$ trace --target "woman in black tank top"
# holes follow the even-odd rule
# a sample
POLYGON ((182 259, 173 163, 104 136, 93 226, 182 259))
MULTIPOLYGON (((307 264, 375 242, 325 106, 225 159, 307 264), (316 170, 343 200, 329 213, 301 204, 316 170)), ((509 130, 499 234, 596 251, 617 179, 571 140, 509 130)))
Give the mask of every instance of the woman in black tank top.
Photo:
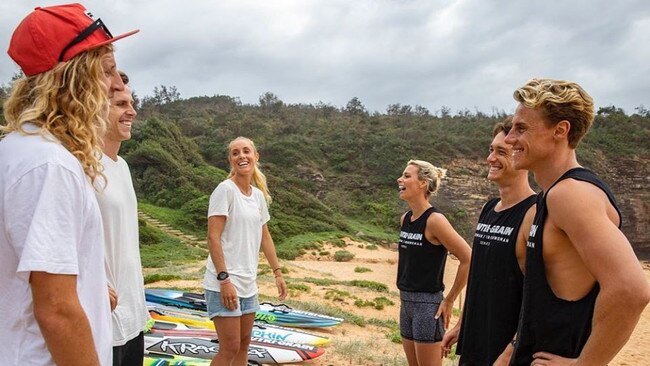
POLYGON ((467 282, 471 249, 465 241, 453 228, 446 218, 430 204, 429 199, 436 191, 446 171, 424 161, 410 160, 401 177, 397 180, 400 198, 408 203, 410 210, 402 216, 399 244, 399 255, 397 279, 401 302, 400 315, 400 330, 405 353, 410 366, 442 365, 441 343, 442 337, 451 317, 453 302, 467 282), (460 264, 453 285, 446 298, 443 299, 444 284, 443 279, 445 265, 448 251, 458 257, 460 264))

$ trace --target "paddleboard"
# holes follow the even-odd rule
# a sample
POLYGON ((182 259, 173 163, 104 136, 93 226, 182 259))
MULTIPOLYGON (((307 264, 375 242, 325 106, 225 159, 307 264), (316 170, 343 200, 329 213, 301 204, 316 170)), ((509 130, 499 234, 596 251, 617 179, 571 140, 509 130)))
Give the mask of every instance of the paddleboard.
MULTIPOLYGON (((343 319, 315 313, 304 311, 294 309, 285 304, 276 305, 269 303, 262 303, 259 310, 256 314, 256 321, 274 325, 293 327, 326 327, 335 326, 343 322, 343 319)), ((170 305, 182 308, 205 311, 205 301, 202 294, 174 290, 158 289, 145 289, 145 293, 147 301, 165 305, 170 305)))
MULTIPOLYGON (((144 356, 143 366, 209 366, 212 360, 205 359, 201 359, 189 357, 177 356, 166 354, 162 354, 150 353, 144 356)), ((248 361, 246 366, 261 366, 259 363, 248 361)))
MULTIPOLYGON (((255 323, 252 330, 252 337, 260 338, 270 340, 280 341, 318 346, 324 346, 332 343, 329 338, 295 329, 288 328, 255 323)), ((182 323, 182 318, 161 315, 153 309, 150 314, 156 320, 149 332, 153 334, 158 334, 170 336, 202 337, 215 338, 218 336, 211 321, 212 328, 192 328, 187 325, 182 323), (159 319, 163 316, 166 320, 159 319)), ((191 324, 198 324, 195 320, 191 324)))
MULTIPOLYGON (((208 338, 177 337, 161 336, 148 334, 144 336, 145 346, 145 350, 150 353, 164 353, 176 356, 181 356, 198 358, 203 359, 212 359, 219 350, 219 344, 217 340, 212 340, 208 338)), ((248 360, 262 364, 278 364, 300 362, 316 358, 322 355, 325 351, 321 348, 307 345, 295 344, 290 344, 286 342, 271 342, 264 345, 260 345, 266 341, 260 339, 256 339, 257 344, 249 346, 248 353, 248 360)))

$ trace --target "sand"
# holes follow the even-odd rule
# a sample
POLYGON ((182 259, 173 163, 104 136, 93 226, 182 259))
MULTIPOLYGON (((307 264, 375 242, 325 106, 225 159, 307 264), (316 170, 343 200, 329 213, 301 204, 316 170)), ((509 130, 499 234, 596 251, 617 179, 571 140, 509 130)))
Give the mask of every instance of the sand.
MULTIPOLYGON (((309 293, 292 289, 290 298, 300 302, 326 304, 360 316, 367 320, 374 319, 381 321, 398 321, 399 313, 399 299, 395 282, 397 267, 397 254, 396 250, 346 240, 347 245, 344 249, 356 255, 350 262, 335 262, 331 255, 342 248, 328 247, 307 254, 293 261, 283 261, 282 265, 288 269, 286 277, 288 283, 300 283, 309 286, 309 293), (385 284, 389 288, 389 293, 381 293, 357 287, 342 285, 319 286, 303 280, 308 277, 343 281, 358 280, 374 281, 385 284), (369 307, 360 308, 354 305, 355 299, 371 300, 382 295, 395 303, 380 310, 369 307), (348 295, 339 296, 338 300, 325 298, 328 291, 346 291, 348 295), (354 270, 358 267, 369 268, 371 272, 358 273, 354 270), (321 256, 318 252, 329 251, 330 255, 321 256)), ((326 349, 326 353, 317 359, 295 365, 330 366, 352 365, 357 366, 375 366, 407 365, 400 344, 389 341, 389 328, 367 324, 363 327, 349 323, 345 323, 331 328, 309 329, 308 331, 330 337, 333 341, 326 349)), ((650 365, 650 305, 645 310, 629 341, 610 364, 610 366, 629 366, 650 365)), ((258 281, 261 294, 268 296, 278 296, 272 277, 261 275, 258 281)), ((153 283, 146 287, 201 287, 201 281, 174 281, 153 283)), ((447 261, 445 277, 446 286, 450 289, 459 262, 450 256, 447 261)), ((644 272, 650 282, 650 264, 643 262, 644 272)), ((453 306, 461 309, 461 302, 464 298, 464 292, 453 306)), ((446 360, 444 366, 457 365, 457 360, 446 360)), ((459 320, 455 316, 452 320, 452 325, 459 320)))
MULTIPOLYGON (((386 284, 390 290, 387 295, 347 286, 329 286, 325 287, 307 283, 310 288, 310 293, 292 293, 294 300, 308 302, 322 302, 362 316, 366 319, 372 318, 398 321, 399 311, 399 301, 395 282, 397 266, 397 251, 380 247, 373 250, 367 249, 367 245, 348 241, 348 245, 345 249, 355 254, 354 260, 347 262, 336 262, 331 257, 308 254, 296 260, 283 263, 289 270, 287 280, 295 282, 307 277, 332 279, 346 281, 357 279, 374 281, 386 284), (340 301, 327 300, 324 295, 328 289, 347 291, 358 298, 371 300, 378 296, 384 296, 396 303, 381 310, 366 307, 362 308, 355 306, 353 298, 340 301), (357 267, 370 268, 372 272, 358 273, 353 270, 357 267)), ((343 365, 406 365, 401 345, 390 341, 387 336, 388 328, 369 325, 362 327, 351 324, 343 324, 333 328, 322 330, 309 330, 315 333, 327 335, 332 339, 332 344, 328 346, 326 354, 317 359, 299 364, 306 365, 338 366, 343 365)), ((610 364, 624 366, 650 365, 650 305, 645 310, 629 341, 610 364)), ((445 280, 447 288, 451 287, 459 261, 450 256, 446 266, 445 280)), ((260 283, 260 292, 271 297, 276 294, 273 283, 260 283)), ((646 276, 650 282, 650 264, 643 263, 646 276)), ((460 307, 464 292, 455 303, 455 307, 460 307)), ((341 248, 325 248, 332 253, 341 248)), ((444 365, 454 365, 453 360, 447 360, 444 365)), ((452 325, 458 320, 454 316, 452 325)))

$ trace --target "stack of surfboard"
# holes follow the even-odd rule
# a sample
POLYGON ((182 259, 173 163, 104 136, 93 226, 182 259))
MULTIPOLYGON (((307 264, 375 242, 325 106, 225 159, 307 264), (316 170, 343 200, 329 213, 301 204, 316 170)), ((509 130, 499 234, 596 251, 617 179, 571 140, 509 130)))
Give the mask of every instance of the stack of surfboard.
MULTIPOLYGON (((145 293, 150 314, 155 321, 152 328, 145 335, 146 365, 164 366, 183 365, 207 365, 220 348, 213 322, 207 316, 205 299, 202 294, 163 289, 146 289, 145 293)), ((248 352, 249 365, 278 364, 300 362, 320 357, 325 351, 321 347, 330 343, 330 339, 292 327, 328 327, 340 324, 343 319, 293 309, 286 305, 275 305, 263 302, 257 315, 248 352)))

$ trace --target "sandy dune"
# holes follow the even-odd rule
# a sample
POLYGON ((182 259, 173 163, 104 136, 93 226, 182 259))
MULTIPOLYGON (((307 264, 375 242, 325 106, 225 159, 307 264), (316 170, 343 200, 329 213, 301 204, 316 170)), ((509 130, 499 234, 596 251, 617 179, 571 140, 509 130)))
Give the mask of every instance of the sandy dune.
MULTIPOLYGON (((346 281, 355 279, 376 281, 386 284, 390 290, 389 294, 380 294, 366 290, 345 286, 318 286, 310 283, 306 283, 310 288, 310 293, 298 292, 293 293, 295 300, 309 302, 322 302, 362 316, 366 319, 398 320, 399 308, 399 301, 395 284, 397 256, 396 251, 384 248, 370 250, 360 243, 348 242, 347 250, 355 254, 355 258, 349 262, 336 262, 330 257, 320 257, 316 254, 308 254, 297 260, 283 263, 289 270, 287 277, 290 282, 299 282, 303 277, 326 278, 346 281), (378 296, 385 296, 396 304, 380 310, 368 307, 360 308, 355 306, 352 298, 339 301, 325 299, 325 292, 332 289, 350 292, 352 296, 362 299, 372 299, 378 296), (372 272, 358 273, 353 270, 357 267, 368 267, 372 272)), ((313 330, 313 332, 326 335, 332 338, 332 345, 328 347, 327 353, 321 358, 303 363, 305 365, 337 366, 342 365, 398 365, 405 364, 402 354, 401 345, 390 341, 387 336, 388 328, 369 325, 362 327, 351 324, 344 324, 334 328, 323 330, 313 330)), ((650 365, 650 306, 644 312, 630 340, 610 365, 630 366, 650 365)), ((445 279, 448 289, 451 285, 458 263, 454 258, 450 257, 447 262, 445 279)), ((260 290, 263 294, 271 296, 275 295, 275 288, 270 281, 260 281, 260 290)), ((645 272, 650 282, 650 266, 645 264, 645 272)), ((326 248, 332 253, 341 248, 326 248)), ((453 365, 454 361, 447 361, 445 365, 453 365)), ((456 302, 455 307, 460 307, 460 299, 456 302)), ((451 323, 455 324, 458 319, 454 318, 451 323)))

